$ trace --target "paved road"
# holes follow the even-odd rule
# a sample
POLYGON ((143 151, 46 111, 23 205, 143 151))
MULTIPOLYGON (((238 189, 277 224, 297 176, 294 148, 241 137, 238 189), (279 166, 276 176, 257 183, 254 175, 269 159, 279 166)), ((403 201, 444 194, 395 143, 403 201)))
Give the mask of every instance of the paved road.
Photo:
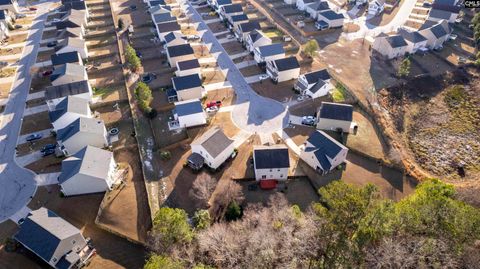
POLYGON ((198 23, 197 29, 203 40, 208 46, 211 46, 210 52, 214 55, 218 55, 217 60, 219 67, 223 70, 227 70, 226 75, 227 80, 231 83, 236 94, 236 105, 232 112, 232 117, 233 121, 239 128, 252 133, 271 133, 284 128, 288 123, 288 112, 282 104, 272 99, 266 98, 259 95, 252 89, 222 46, 214 35, 205 23, 200 15, 190 3, 187 3, 187 16, 191 16, 192 21, 198 23))
POLYGON ((15 149, 21 126, 24 109, 24 105, 28 94, 31 82, 30 68, 35 62, 37 53, 43 30, 43 23, 47 16, 48 9, 52 3, 47 2, 37 5, 37 16, 32 25, 23 54, 24 56, 19 62, 19 67, 14 84, 10 93, 9 98, 4 111, 0 119, 0 219, 0 223, 6 220, 21 210, 31 199, 35 192, 37 187, 34 173, 18 166, 15 160, 15 149))

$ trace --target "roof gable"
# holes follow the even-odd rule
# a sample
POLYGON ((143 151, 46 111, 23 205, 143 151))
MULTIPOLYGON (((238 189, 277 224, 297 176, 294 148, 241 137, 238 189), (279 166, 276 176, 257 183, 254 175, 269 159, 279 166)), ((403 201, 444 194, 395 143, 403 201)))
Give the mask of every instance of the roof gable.
POLYGON ((328 170, 332 167, 329 159, 333 159, 344 149, 346 149, 346 147, 339 143, 331 137, 326 134, 326 133, 322 131, 316 130, 311 134, 307 140, 307 144, 304 150, 305 152, 309 152, 314 154, 317 159, 324 170, 328 170))
POLYGON ((183 44, 179 45, 167 47, 167 49, 169 57, 176 57, 186 55, 194 54, 194 51, 190 44, 183 44))
POLYGON ((280 59, 275 60, 274 62, 276 67, 278 71, 282 71, 289 70, 293 69, 300 68, 300 66, 296 57, 295 56, 291 56, 291 57, 280 59))
POLYGON ((254 163, 255 169, 264 169, 285 168, 289 168, 290 166, 288 148, 284 146, 258 146, 254 148, 254 163))
POLYGON ((317 82, 319 79, 324 80, 328 80, 331 78, 327 70, 328 69, 321 69, 323 70, 314 71, 304 74, 305 79, 306 79, 308 84, 312 84, 317 82))
POLYGON ((207 154, 211 155, 214 159, 235 141, 229 138, 228 138, 220 128, 215 127, 210 129, 201 136, 191 143, 194 145, 200 145, 209 153, 207 154))
POLYGON ((268 45, 260 46, 259 45, 258 49, 262 57, 266 57, 275 55, 284 54, 285 52, 284 48, 282 43, 277 43, 268 45))
POLYGON ((201 113, 203 112, 202 103, 198 100, 187 100, 189 101, 176 102, 175 105, 175 113, 179 116, 185 116, 194 114, 201 113))
POLYGON ((172 79, 173 85, 176 91, 186 90, 189 89, 202 86, 202 82, 198 74, 192 74, 190 75, 177 77, 173 77, 172 79))

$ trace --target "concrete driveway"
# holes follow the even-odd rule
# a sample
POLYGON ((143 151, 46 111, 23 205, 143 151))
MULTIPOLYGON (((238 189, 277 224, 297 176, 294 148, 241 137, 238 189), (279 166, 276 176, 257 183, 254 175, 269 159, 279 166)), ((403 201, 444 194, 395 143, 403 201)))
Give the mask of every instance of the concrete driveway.
POLYGON ((24 106, 30 87, 31 82, 30 67, 34 65, 48 10, 52 3, 51 1, 37 4, 37 16, 30 29, 26 45, 23 52, 23 56, 19 62, 19 66, 13 86, 3 113, 0 119, 0 219, 0 223, 6 220, 20 211, 28 204, 35 192, 37 187, 35 179, 35 175, 32 171, 21 168, 15 161, 15 150, 22 122, 22 118, 24 110, 24 106))
POLYGON ((232 112, 232 119, 237 126, 242 129, 252 133, 271 133, 281 129, 288 124, 288 112, 282 104, 274 100, 260 96, 252 89, 222 46, 213 33, 207 26, 198 12, 193 7, 190 3, 187 3, 186 15, 190 17, 194 22, 198 23, 197 30, 201 36, 203 41, 211 48, 209 52, 216 57, 219 67, 223 70, 227 70, 226 77, 231 84, 237 97, 235 107, 232 112))

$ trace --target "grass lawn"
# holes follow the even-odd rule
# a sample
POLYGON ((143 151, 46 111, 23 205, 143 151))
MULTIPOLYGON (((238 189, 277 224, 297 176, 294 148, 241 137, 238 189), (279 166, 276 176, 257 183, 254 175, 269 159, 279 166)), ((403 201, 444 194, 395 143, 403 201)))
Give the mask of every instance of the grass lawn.
POLYGON ((267 37, 271 38, 280 37, 284 36, 283 32, 279 31, 281 30, 275 29, 277 30, 272 30, 266 31, 264 32, 267 37))
POLYGON ((331 94, 334 102, 343 102, 349 98, 349 93, 341 83, 337 83, 334 89, 331 94))

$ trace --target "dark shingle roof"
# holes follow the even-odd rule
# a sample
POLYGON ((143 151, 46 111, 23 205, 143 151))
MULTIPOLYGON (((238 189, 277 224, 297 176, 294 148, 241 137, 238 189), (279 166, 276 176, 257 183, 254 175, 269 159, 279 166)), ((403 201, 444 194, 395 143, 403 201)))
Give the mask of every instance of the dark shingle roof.
POLYGON ((186 70, 193 69, 201 67, 200 66, 198 59, 191 59, 193 60, 189 60, 177 62, 177 64, 180 70, 186 70))
POLYGON ((427 39, 417 31, 411 32, 407 31, 403 29, 399 29, 398 32, 404 39, 409 41, 413 43, 418 43, 424 41, 428 40, 427 39))
POLYGON ((58 178, 59 184, 62 184, 73 176, 79 173, 87 148, 88 147, 85 147, 70 157, 62 161, 61 172, 58 178))
POLYGON ((333 159, 344 147, 332 138, 322 131, 317 130, 312 133, 306 141, 312 145, 305 148, 305 152, 312 152, 315 156, 324 170, 330 170, 331 164, 328 158, 333 159))
POLYGON ((329 20, 343 19, 345 18, 343 14, 341 13, 337 13, 332 10, 326 10, 324 11, 323 11, 319 14, 321 15, 329 20))
POLYGON ((262 57, 266 57, 276 55, 285 53, 285 51, 282 43, 276 43, 274 44, 267 45, 261 46, 259 46, 258 49, 262 57))
POLYGON ((327 2, 325 1, 320 1, 316 3, 310 5, 310 7, 317 11, 328 10, 329 8, 329 6, 327 2))
POLYGON ((323 80, 327 80, 331 78, 326 68, 321 70, 315 71, 304 74, 305 77, 308 83, 309 84, 316 83, 319 79, 323 80))
POLYGON ((437 24, 429 29, 434 34, 436 38, 440 38, 446 35, 447 35, 447 33, 444 28, 443 28, 441 24, 437 24))
POLYGON ((453 0, 435 0, 433 3, 432 8, 441 10, 448 11, 454 13, 459 13, 462 7, 457 3, 456 5, 455 2, 457 1, 453 0))
POLYGON ((251 21, 249 22, 243 23, 239 25, 239 30, 243 33, 248 33, 254 30, 260 30, 261 28, 261 27, 258 21, 251 21))
POLYGON ((5 10, 0 10, 0 20, 5 20, 7 16, 7 15, 5 10))
POLYGON ((178 38, 181 38, 185 40, 184 36, 180 33, 176 32, 171 32, 164 36, 165 41, 167 44, 174 40, 178 38))
POLYGON ((232 0, 218 0, 216 1, 217 5, 218 6, 227 5, 232 3, 232 0))
POLYGON ((452 14, 453 13, 448 11, 437 9, 432 8, 429 13, 429 17, 431 17, 439 19, 444 19, 449 20, 452 14))
POLYGON ((56 54, 51 55, 51 61, 53 66, 60 65, 68 63, 76 63, 80 62, 81 58, 81 57, 77 51, 73 51, 71 52, 56 54))
POLYGON ((171 57, 175 57, 185 55, 195 54, 194 53, 193 49, 190 44, 182 44, 180 45, 179 45, 167 47, 168 55, 171 57))
POLYGON ((72 2, 66 3, 60 8, 64 11, 67 11, 72 9, 75 10, 86 10, 87 8, 85 1, 76 1, 72 2))
POLYGON ((163 0, 152 0, 154 1, 149 1, 150 6, 162 5, 166 5, 165 1, 163 0))
POLYGON ((319 118, 324 118, 336 120, 347 121, 352 121, 353 117, 353 106, 345 104, 341 104, 326 102, 322 102, 322 103, 319 110, 319 118))
POLYGON ((401 35, 392 35, 394 36, 390 36, 386 37, 387 42, 389 43, 392 48, 396 48, 406 46, 408 45, 404 39, 401 35))
POLYGON ((231 21, 233 22, 246 21, 248 20, 248 16, 245 14, 239 14, 241 15, 236 15, 231 17, 231 21))
POLYGON ((85 81, 80 81, 66 84, 57 86, 50 86, 46 88, 45 92, 45 96, 46 100, 50 100, 68 96, 70 95, 74 95, 81 94, 89 92, 89 85, 87 80, 83 80, 85 81))
POLYGON ((74 135, 79 132, 81 127, 80 124, 80 118, 78 118, 71 123, 65 127, 61 129, 57 130, 57 134, 56 137, 57 141, 63 141, 67 140, 74 135))
POLYGON ((198 74, 192 74, 190 75, 177 77, 173 77, 172 79, 173 85, 176 91, 186 90, 192 88, 199 87, 203 84, 198 74))
POLYGON ((243 10, 241 4, 228 4, 230 5, 226 5, 222 6, 223 11, 224 9, 225 14, 235 13, 242 12, 243 10))
POLYGON ((156 14, 154 15, 154 19, 155 23, 164 23, 169 22, 176 21, 176 17, 174 17, 169 13, 159 13, 161 14, 156 14))
POLYGON ((282 168, 286 168, 290 167, 289 156, 287 147, 258 147, 254 149, 254 163, 255 169, 265 169, 282 168))
POLYGON ((194 144, 198 144, 202 146, 208 153, 210 155, 215 158, 235 141, 226 136, 220 128, 211 128, 200 137, 191 143, 194 144))
POLYGON ((290 70, 293 69, 300 68, 299 62, 295 56, 291 56, 291 57, 280 59, 274 61, 276 66, 279 72, 280 71, 290 70))
POLYGON ((161 23, 157 24, 158 29, 160 33, 164 33, 173 31, 177 31, 181 29, 180 25, 175 21, 173 21, 169 22, 161 23))
POLYGON ((195 101, 183 102, 181 102, 175 103, 175 111, 178 116, 184 116, 203 112, 202 103, 198 100, 195 101))
POLYGON ((309 90, 310 92, 315 93, 320 89, 326 84, 323 80, 319 79, 318 79, 317 83, 312 86, 309 90))

